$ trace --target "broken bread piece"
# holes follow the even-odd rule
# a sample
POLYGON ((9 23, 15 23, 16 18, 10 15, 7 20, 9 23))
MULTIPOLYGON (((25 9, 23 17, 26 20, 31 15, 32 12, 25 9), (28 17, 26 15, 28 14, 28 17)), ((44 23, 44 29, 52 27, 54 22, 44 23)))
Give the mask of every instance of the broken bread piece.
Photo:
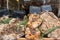
POLYGON ((38 29, 38 25, 39 27, 42 22, 42 20, 39 15, 40 14, 30 14, 29 16, 29 20, 27 24, 27 27, 25 32, 27 40, 37 40, 40 36, 40 31, 38 29))
POLYGON ((42 23, 42 19, 40 18, 39 14, 30 14, 28 23, 27 24, 28 27, 32 28, 36 28, 37 27, 42 23))
POLYGON ((39 38, 40 38, 40 31, 36 28, 34 29, 26 28, 26 33, 25 31, 26 36, 25 36, 27 40, 35 40, 39 38))
MULTIPOLYGON (((55 17, 54 13, 50 12, 42 12, 40 15, 40 17, 43 21, 41 26, 40 26, 43 33, 47 33, 48 31, 48 29, 53 29, 51 28, 60 26, 60 22, 56 16, 55 17)), ((57 28, 57 29, 51 32, 48 37, 53 38, 59 38, 60 36, 60 30, 59 32, 60 28, 57 28), (53 34, 53 35, 52 36, 52 34, 53 34)))

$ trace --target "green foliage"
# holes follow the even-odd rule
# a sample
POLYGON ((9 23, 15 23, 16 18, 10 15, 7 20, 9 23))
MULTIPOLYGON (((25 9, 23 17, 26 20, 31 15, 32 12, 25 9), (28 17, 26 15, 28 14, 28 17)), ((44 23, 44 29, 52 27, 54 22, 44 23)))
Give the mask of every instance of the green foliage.
POLYGON ((12 18, 7 18, 9 19, 5 19, 0 22, 0 23, 7 24, 8 24, 11 19, 12 18))
POLYGON ((44 37, 48 37, 48 33, 49 34, 55 30, 59 28, 60 28, 60 26, 56 26, 56 27, 51 28, 53 29, 47 29, 49 30, 45 33, 43 33, 43 31, 41 36, 44 37))
POLYGON ((54 27, 54 25, 51 29, 47 29, 49 30, 45 33, 42 32, 41 27, 38 26, 38 28, 41 33, 40 32, 41 35, 39 36, 43 39, 45 36, 47 39, 48 35, 49 34, 55 30, 59 28, 60 28, 60 26, 58 26, 54 27))
POLYGON ((24 25, 25 29, 28 21, 28 17, 26 16, 24 16, 24 18, 21 22, 20 20, 17 26, 17 30, 21 29, 20 28, 20 25, 24 25))
POLYGON ((26 26, 28 21, 28 17, 26 16, 25 15, 23 20, 18 23, 21 25, 22 25, 26 26))

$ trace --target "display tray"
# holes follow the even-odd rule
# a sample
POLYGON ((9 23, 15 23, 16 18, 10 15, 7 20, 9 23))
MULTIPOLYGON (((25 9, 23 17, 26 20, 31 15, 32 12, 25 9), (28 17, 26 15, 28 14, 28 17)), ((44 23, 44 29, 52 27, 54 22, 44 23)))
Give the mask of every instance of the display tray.
POLYGON ((42 12, 45 11, 52 11, 52 9, 51 5, 42 5, 41 8, 42 8, 42 12))
POLYGON ((2 17, 4 15, 8 15, 9 14, 9 10, 5 9, 1 9, 0 12, 0 17, 2 17))
MULTIPOLYGON (((60 38, 55 39, 53 38, 44 38, 39 40, 60 40, 60 38)), ((26 40, 26 38, 19 38, 21 39, 16 39, 19 40, 26 40)))
POLYGON ((40 13, 41 12, 41 8, 37 6, 30 6, 29 11, 29 13, 40 13))

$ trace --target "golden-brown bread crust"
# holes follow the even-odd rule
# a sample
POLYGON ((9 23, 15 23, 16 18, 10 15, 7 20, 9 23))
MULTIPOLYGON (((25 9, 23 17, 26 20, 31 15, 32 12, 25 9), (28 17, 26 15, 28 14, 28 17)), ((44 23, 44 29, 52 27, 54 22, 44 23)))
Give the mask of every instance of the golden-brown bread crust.
POLYGON ((27 25, 26 32, 25 32, 27 40, 35 40, 40 37, 40 32, 37 27, 42 23, 42 18, 41 20, 39 14, 30 14, 29 16, 29 20, 27 25))
POLYGON ((28 24, 28 27, 32 28, 36 28, 37 27, 42 23, 42 19, 40 18, 39 14, 32 14, 29 16, 29 20, 27 26, 28 24))
POLYGON ((26 33, 26 38, 29 40, 35 40, 39 38, 40 36, 40 32, 37 28, 35 29, 26 28, 26 32, 25 35, 26 33))

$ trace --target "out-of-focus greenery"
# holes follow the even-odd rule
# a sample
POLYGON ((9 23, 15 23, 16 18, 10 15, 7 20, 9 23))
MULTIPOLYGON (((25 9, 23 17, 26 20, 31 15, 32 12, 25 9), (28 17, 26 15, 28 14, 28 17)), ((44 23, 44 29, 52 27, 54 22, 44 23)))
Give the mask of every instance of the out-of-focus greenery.
POLYGON ((11 18, 7 18, 7 19, 2 20, 0 23, 7 24, 10 22, 11 18))
POLYGON ((24 25, 24 27, 25 29, 28 21, 28 17, 26 16, 24 16, 24 19, 20 21, 19 22, 17 26, 17 30, 19 30, 20 25, 24 25))
POLYGON ((51 29, 47 29, 49 30, 45 33, 44 34, 40 28, 39 29, 41 33, 41 34, 42 39, 44 37, 48 37, 48 33, 49 34, 55 30, 59 28, 60 28, 60 26, 56 26, 55 28, 54 25, 51 29))

